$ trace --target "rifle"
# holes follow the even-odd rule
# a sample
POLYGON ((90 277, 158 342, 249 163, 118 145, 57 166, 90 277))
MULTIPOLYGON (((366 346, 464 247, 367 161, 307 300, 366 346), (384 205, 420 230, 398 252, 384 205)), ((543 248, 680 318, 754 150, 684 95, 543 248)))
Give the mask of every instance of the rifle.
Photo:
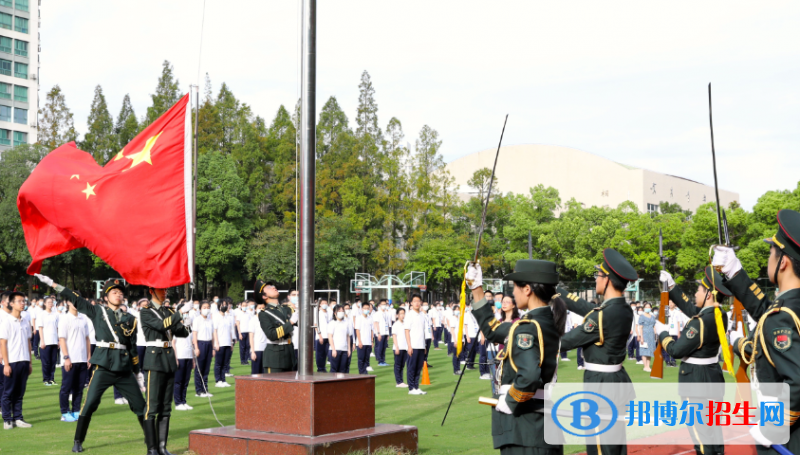
MULTIPOLYGON (((664 365, 662 348, 659 344, 655 350, 654 358, 650 378, 663 379, 663 371, 664 365)), ((662 287, 660 295, 660 303, 658 317, 658 321, 663 324, 666 323, 666 309, 669 303, 669 291, 667 283, 665 282, 662 287)), ((659 254, 661 261, 662 270, 666 270, 666 259, 663 250, 663 234, 661 229, 659 229, 659 254)))

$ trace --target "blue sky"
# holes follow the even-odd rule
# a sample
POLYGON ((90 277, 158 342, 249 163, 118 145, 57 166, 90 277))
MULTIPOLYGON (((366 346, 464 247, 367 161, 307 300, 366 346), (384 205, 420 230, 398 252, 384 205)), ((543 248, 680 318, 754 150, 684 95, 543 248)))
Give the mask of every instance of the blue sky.
MULTIPOLYGON (((334 1, 318 2, 318 107, 335 95, 351 120, 355 114, 360 73, 369 70, 375 86, 381 126, 394 116, 402 121, 408 142, 412 143, 425 123, 439 131, 446 161, 497 145, 504 114, 510 114, 504 144, 543 143, 573 147, 627 164, 712 184, 706 84, 713 82, 714 118, 720 187, 739 193, 744 206, 749 209, 766 190, 797 188, 800 170, 800 2, 694 2, 586 1, 556 2, 334 1)), ((223 81, 259 115, 271 121, 279 105, 293 106, 299 95, 299 1, 206 0, 202 52, 199 45, 203 0, 115 2, 90 0, 45 1, 41 13, 41 96, 56 82, 62 86, 80 132, 84 130, 95 85, 102 84, 113 116, 118 113, 123 95, 130 92, 137 115, 144 115, 164 59, 171 60, 184 91, 208 71, 216 92, 223 81)))

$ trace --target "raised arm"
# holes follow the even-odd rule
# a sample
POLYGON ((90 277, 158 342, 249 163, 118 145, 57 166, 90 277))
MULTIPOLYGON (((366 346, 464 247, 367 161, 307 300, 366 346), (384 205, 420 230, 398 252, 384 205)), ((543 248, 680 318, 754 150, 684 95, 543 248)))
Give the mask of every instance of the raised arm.
POLYGON ((557 291, 564 299, 567 304, 569 310, 581 316, 584 316, 595 308, 593 304, 580 297, 577 293, 570 293, 564 287, 557 287, 557 291))

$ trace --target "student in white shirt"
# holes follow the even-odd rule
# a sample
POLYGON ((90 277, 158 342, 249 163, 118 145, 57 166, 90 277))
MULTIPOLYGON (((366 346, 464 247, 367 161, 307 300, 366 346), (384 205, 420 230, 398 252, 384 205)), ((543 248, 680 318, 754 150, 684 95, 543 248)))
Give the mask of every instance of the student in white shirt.
POLYGON ((140 314, 149 307, 149 301, 147 298, 143 298, 138 301, 138 310, 129 312, 137 318, 137 351, 139 359, 139 365, 143 365, 147 350, 146 341, 143 328, 142 329, 140 314))
MULTIPOLYGON (((425 350, 424 363, 427 363, 431 345, 433 337, 433 330, 432 321, 429 312, 430 308, 427 302, 422 304, 422 310, 421 314, 423 315, 425 343, 425 350)), ((427 365, 430 367, 432 366, 429 364, 427 365)))
POLYGON ((373 323, 371 313, 371 306, 367 301, 361 305, 361 314, 357 316, 355 326, 358 350, 357 349, 358 367, 359 374, 366 374, 372 369, 367 366, 372 348, 373 323))
POLYGON ((315 340, 315 351, 317 372, 327 372, 326 367, 326 363, 329 347, 328 332, 327 325, 330 320, 328 308, 328 303, 326 299, 321 299, 319 306, 318 325, 317 336, 315 340))
POLYGON ((446 306, 443 312, 443 321, 444 341, 447 346, 448 355, 452 355, 451 342, 451 332, 449 322, 453 313, 453 308, 454 303, 450 302, 452 303, 446 306))
POLYGON ((250 343, 251 328, 253 319, 257 319, 255 316, 255 308, 254 303, 250 301, 246 301, 241 304, 239 310, 234 313, 238 337, 240 341, 239 348, 240 361, 241 365, 247 365, 251 348, 250 343))
POLYGON ((232 354, 232 350, 235 343, 235 322, 228 310, 232 304, 231 298, 225 297, 219 305, 217 314, 212 317, 214 328, 214 335, 213 333, 215 356, 215 364, 214 369, 216 384, 216 388, 231 387, 226 381, 226 364, 229 368, 229 364, 232 354))
POLYGON ((442 319, 441 308, 437 301, 429 314, 430 316, 433 328, 433 340, 434 350, 440 350, 439 345, 440 340, 441 342, 442 326, 442 319))
POLYGON ((33 337, 32 340, 33 352, 34 356, 37 360, 40 359, 40 355, 39 346, 40 342, 36 322, 40 314, 43 310, 43 300, 39 300, 38 302, 34 302, 29 312, 31 319, 33 337))
POLYGON ((213 337, 214 331, 213 322, 210 315, 210 303, 204 300, 201 304, 200 309, 200 314, 192 320, 192 327, 193 345, 197 362, 194 378, 197 397, 209 397, 213 395, 208 392, 208 378, 211 362, 213 346, 213 337))
POLYGON ((462 352, 465 352, 466 370, 475 370, 475 356, 477 353, 477 345, 475 351, 472 351, 472 343, 479 343, 478 335, 480 330, 478 323, 474 316, 472 314, 471 305, 467 304, 464 319, 464 332, 467 344, 464 347, 462 352), (470 358, 470 352, 472 352, 472 356, 470 358))
POLYGON ((378 366, 388 366, 385 360, 386 349, 388 344, 389 330, 389 324, 390 316, 387 311, 387 299, 381 299, 377 310, 373 316, 375 338, 376 342, 375 349, 375 355, 378 362, 378 366))
POLYGON ((70 301, 68 313, 59 319, 58 330, 59 343, 64 364, 62 368, 62 380, 59 399, 62 416, 61 420, 67 422, 77 422, 81 406, 84 386, 86 383, 90 366, 89 357, 91 350, 88 333, 88 318, 84 315, 78 313, 74 305, 70 301), (70 399, 72 400, 70 412, 70 399))
POLYGON ((408 349, 404 325, 405 309, 401 307, 397 310, 396 315, 397 320, 393 325, 392 330, 394 357, 394 371, 397 388, 408 388, 407 384, 403 382, 403 370, 408 361, 408 349))
POLYGON ((355 330, 352 316, 353 312, 349 303, 345 303, 343 307, 345 314, 345 319, 348 325, 348 330, 350 342, 350 347, 347 358, 345 368, 345 373, 350 374, 350 369, 352 357, 352 354, 355 350, 356 339, 355 336, 355 330))
POLYGON ((266 302, 262 300, 256 304, 255 317, 251 318, 250 323, 249 337, 251 366, 251 374, 262 374, 264 371, 262 357, 268 343, 268 338, 261 327, 258 316, 266 307, 266 302))
POLYGON ((349 324, 346 319, 346 315, 343 306, 336 305, 333 310, 335 319, 328 324, 328 336, 330 353, 331 373, 346 373, 347 360, 351 354, 351 336, 349 324))
POLYGON ((10 314, 5 310, 0 310, 4 314, 0 319, 0 356, 3 360, 3 393, 1 398, 4 429, 8 430, 15 427, 24 428, 31 428, 30 424, 25 421, 22 413, 23 401, 29 375, 33 373, 30 359, 32 334, 29 321, 22 318, 21 314, 24 308, 25 296, 19 292, 12 292, 7 295, 7 304, 11 309, 10 314))
POLYGON ((407 375, 407 381, 409 388, 409 394, 414 395, 423 395, 427 393, 419 389, 419 383, 424 363, 425 351, 424 315, 421 313, 422 299, 419 294, 413 294, 411 298, 411 309, 407 314, 404 321, 404 325, 406 340, 408 345, 407 350, 409 357, 407 375))
MULTIPOLYGON (((186 403, 187 390, 191 379, 191 374, 194 367, 192 335, 185 337, 173 337, 172 342, 178 365, 174 378, 173 397, 175 405, 175 409, 179 411, 186 411, 194 409, 186 403)), ((177 311, 181 313, 183 320, 183 324, 188 327, 192 325, 193 322, 189 313, 192 307, 191 301, 187 303, 179 304, 177 311)))
POLYGON ((458 339, 458 330, 460 318, 460 310, 458 306, 454 306, 450 316, 448 316, 448 327, 450 335, 450 341, 448 344, 448 351, 452 353, 452 358, 453 370, 455 375, 460 375, 460 362, 466 355, 463 340, 463 334, 462 337, 462 351, 461 355, 457 355, 457 348, 456 344, 458 339))
POLYGON ((45 301, 45 310, 39 314, 36 322, 40 340, 40 352, 43 381, 45 386, 51 386, 56 385, 54 378, 55 370, 58 358, 58 322, 59 314, 54 308, 54 300, 48 297, 45 301))

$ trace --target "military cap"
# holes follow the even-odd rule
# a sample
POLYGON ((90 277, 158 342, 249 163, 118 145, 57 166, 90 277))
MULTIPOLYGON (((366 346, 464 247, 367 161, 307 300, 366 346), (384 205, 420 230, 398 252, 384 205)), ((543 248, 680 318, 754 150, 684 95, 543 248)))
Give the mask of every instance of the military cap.
POLYGON ((125 285, 124 280, 116 278, 118 279, 110 279, 106 281, 103 287, 103 293, 107 295, 110 291, 116 288, 125 293, 125 285))
POLYGON ((596 269, 608 275, 614 274, 623 281, 632 282, 638 280, 638 274, 631 264, 618 252, 610 247, 603 250, 603 263, 595 266, 596 269))
POLYGON ((778 232, 772 238, 764 239, 764 241, 777 247, 789 256, 796 260, 800 261, 800 214, 796 211, 788 209, 782 209, 777 214, 777 218, 779 226, 778 232))
POLYGON ((731 296, 732 292, 723 285, 723 277, 715 270, 711 266, 707 266, 705 269, 703 278, 700 280, 696 280, 697 283, 709 290, 716 289, 720 293, 727 297, 731 296))
POLYGON ((267 286, 274 286, 274 283, 272 281, 268 281, 256 280, 254 287, 254 299, 256 303, 263 303, 264 301, 262 297, 262 293, 267 286))
POLYGON ((510 281, 525 282, 532 283, 549 284, 554 285, 559 283, 559 275, 556 269, 556 264, 550 261, 542 260, 523 259, 516 262, 514 272, 505 276, 503 280, 510 281))

